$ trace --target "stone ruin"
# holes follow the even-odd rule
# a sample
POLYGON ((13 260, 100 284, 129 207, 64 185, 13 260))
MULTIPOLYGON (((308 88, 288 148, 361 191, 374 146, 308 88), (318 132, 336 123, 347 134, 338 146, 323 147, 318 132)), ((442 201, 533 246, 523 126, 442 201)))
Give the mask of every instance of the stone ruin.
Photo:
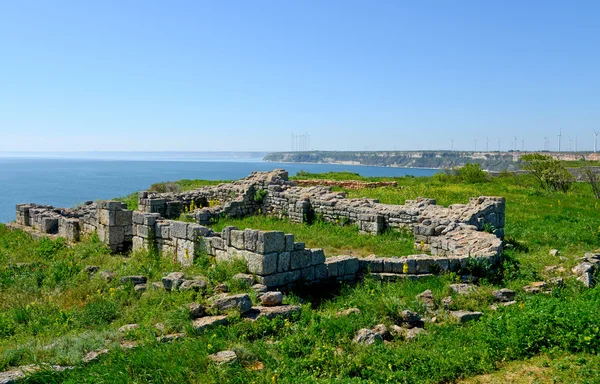
POLYGON ((286 171, 278 169, 270 172, 255 172, 247 178, 230 183, 199 188, 191 191, 176 193, 139 192, 139 211, 130 211, 123 203, 112 201, 89 202, 78 208, 68 209, 32 204, 17 204, 16 221, 8 227, 23 229, 35 236, 61 236, 72 242, 78 242, 84 234, 95 233, 114 252, 143 249, 155 249, 163 255, 172 255, 181 265, 190 265, 201 252, 213 256, 219 262, 242 258, 259 283, 272 287, 283 287, 300 283, 313 284, 329 280, 353 280, 366 272, 383 279, 425 276, 439 271, 464 269, 469 258, 485 259, 491 264, 499 263, 505 216, 505 199, 500 197, 471 198, 468 204, 454 204, 447 207, 437 206, 434 199, 407 200, 404 205, 381 204, 375 199, 361 198, 347 199, 344 192, 333 192, 331 187, 319 186, 301 187, 289 179, 286 171), (357 225, 362 234, 378 235, 389 229, 409 228, 414 231, 415 247, 421 254, 398 257, 369 257, 335 256, 326 258, 322 249, 307 249, 304 243, 296 242, 293 235, 277 231, 266 231, 228 227, 219 233, 206 226, 221 217, 241 217, 254 214, 268 214, 300 223, 322 220, 328 222, 357 225), (177 221, 183 212, 196 222, 177 221))

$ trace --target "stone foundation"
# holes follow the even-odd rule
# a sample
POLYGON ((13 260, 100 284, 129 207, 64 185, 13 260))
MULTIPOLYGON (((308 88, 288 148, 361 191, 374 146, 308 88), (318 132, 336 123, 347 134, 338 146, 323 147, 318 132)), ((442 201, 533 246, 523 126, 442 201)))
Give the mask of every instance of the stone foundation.
POLYGON ((153 249, 165 256, 169 255, 183 265, 190 265, 197 256, 204 253, 215 257, 218 262, 243 259, 259 282, 270 287, 280 287, 300 283, 313 284, 328 280, 355 280, 360 274, 369 273, 385 276, 420 276, 443 271, 464 268, 469 257, 486 259, 492 264, 499 263, 504 224, 505 200, 500 197, 473 197, 468 204, 455 204, 448 207, 437 206, 435 200, 422 198, 406 201, 405 205, 386 205, 372 199, 346 199, 344 192, 332 192, 331 187, 315 186, 303 188, 288 180, 285 170, 277 170, 270 172, 259 172, 233 183, 201 188, 183 193, 154 193, 146 191, 139 193, 139 211, 127 210, 125 204, 113 201, 89 202, 78 208, 65 209, 33 204, 17 204, 15 227, 26 228, 31 232, 65 237, 70 243, 79 241, 82 235, 94 233, 114 252, 143 249, 153 249), (275 231, 243 230, 228 226, 219 234, 204 225, 219 216, 238 217, 261 213, 287 218, 291 221, 301 223, 322 220, 335 223, 357 225, 361 233, 375 235, 389 229, 409 228, 415 232, 415 249, 432 253, 390 258, 337 256, 326 259, 322 249, 306 249, 303 243, 295 242, 293 235, 275 231), (192 223, 173 220, 186 211, 198 222, 192 223))

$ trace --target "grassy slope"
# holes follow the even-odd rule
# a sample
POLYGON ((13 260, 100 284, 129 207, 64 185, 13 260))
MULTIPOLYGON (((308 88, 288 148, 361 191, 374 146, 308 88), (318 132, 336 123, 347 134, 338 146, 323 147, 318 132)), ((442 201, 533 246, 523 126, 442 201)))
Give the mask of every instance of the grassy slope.
MULTIPOLYGON (((595 376, 600 345, 600 321, 596 313, 600 305, 600 288, 584 291, 573 281, 551 295, 527 296, 520 289, 523 283, 538 279, 545 265, 562 263, 569 268, 583 252, 598 248, 600 217, 596 203, 586 185, 578 185, 570 194, 538 193, 530 179, 523 176, 472 185, 441 177, 424 179, 404 178, 397 179, 402 187, 350 192, 352 196, 376 197, 387 203, 399 203, 418 196, 434 197, 442 204, 466 202, 468 197, 487 194, 507 196, 507 234, 517 246, 506 253, 520 264, 509 264, 504 285, 517 289, 519 305, 493 312, 489 308, 492 285, 484 282, 478 292, 468 297, 455 297, 454 309, 484 310, 483 321, 462 326, 447 321, 442 313, 439 324, 427 324, 428 335, 408 344, 399 341, 367 347, 357 346, 350 341, 358 329, 380 323, 393 324, 402 309, 424 310, 415 299, 415 295, 430 288, 438 301, 450 293, 448 286, 455 276, 447 275, 425 281, 383 284, 369 281, 355 287, 345 286, 336 297, 322 298, 299 292, 286 298, 290 302, 304 302, 302 315, 289 321, 279 319, 249 323, 241 321, 197 335, 190 329, 186 313, 180 309, 186 302, 206 300, 199 294, 150 291, 140 295, 128 287, 121 290, 116 280, 107 284, 97 276, 90 278, 81 269, 86 265, 97 265, 123 276, 129 274, 146 274, 155 282, 167 272, 183 269, 171 261, 141 251, 127 258, 109 255, 103 245, 91 239, 70 249, 51 241, 33 242, 20 233, 9 233, 0 225, 0 368, 37 362, 78 365, 75 370, 58 373, 40 373, 31 377, 31 382, 270 382, 447 382, 500 369, 498 375, 513 364, 527 364, 527 359, 543 353, 553 356, 566 356, 572 364, 565 364, 555 376, 561 378, 579 377, 584 382, 592 382, 595 376), (122 352, 116 347, 120 338, 116 330, 120 325, 137 322, 142 327, 125 337, 145 343, 144 347, 122 352), (171 331, 185 331, 190 336, 186 340, 170 344, 156 344, 153 323, 164 322, 171 331), (239 364, 218 368, 208 362, 208 354, 234 347, 241 357, 239 364), (79 361, 87 351, 103 347, 107 341, 112 351, 95 363, 80 366, 79 361), (358 307, 363 312, 358 316, 337 319, 334 313, 350 307, 358 307), (549 248, 559 248, 567 260, 562 261, 547 255, 549 248), (256 361, 261 361, 265 369, 255 371, 256 361)), ((229 278, 244 268, 240 265, 212 267, 202 258, 195 266, 184 269, 189 275, 205 275, 212 286, 225 280, 236 291, 245 290, 229 278)), ((319 235, 318 242, 330 242, 326 234, 340 232, 339 239, 355 237, 345 229, 331 225, 320 227, 289 226, 284 229, 311 243, 311 237, 319 235)), ((281 228, 278 220, 259 218, 237 224, 281 228)), ((372 244, 357 242, 349 245, 359 254, 372 244)), ((350 175, 329 175, 328 178, 346 178, 350 175)))

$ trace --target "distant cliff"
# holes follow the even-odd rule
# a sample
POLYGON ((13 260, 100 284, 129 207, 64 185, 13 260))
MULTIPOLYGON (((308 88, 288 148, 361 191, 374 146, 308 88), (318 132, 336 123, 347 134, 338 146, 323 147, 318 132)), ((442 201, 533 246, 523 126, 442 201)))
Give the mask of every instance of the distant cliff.
POLYGON ((492 171, 511 170, 519 170, 518 158, 524 153, 516 152, 470 152, 448 151, 320 151, 311 151, 309 152, 281 152, 269 153, 263 160, 275 162, 310 163, 331 163, 410 168, 425 168, 442 169, 462 166, 467 162, 480 164, 483 169, 492 171))

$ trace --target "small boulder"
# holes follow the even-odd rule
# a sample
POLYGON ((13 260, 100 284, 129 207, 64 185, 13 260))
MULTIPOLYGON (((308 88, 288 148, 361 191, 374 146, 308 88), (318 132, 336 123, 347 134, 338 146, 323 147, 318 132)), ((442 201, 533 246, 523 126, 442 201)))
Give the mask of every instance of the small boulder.
POLYGON ((197 292, 203 290, 207 287, 207 283, 204 280, 200 279, 196 279, 192 280, 185 280, 180 284, 178 289, 181 291, 193 290, 197 292))
POLYGON ((503 289, 493 291, 492 294, 495 300, 497 301, 504 302, 508 302, 513 301, 515 296, 515 292, 512 290, 505 288, 501 288, 503 289))
POLYGON ((461 311, 452 311, 450 312, 451 316, 458 320, 459 323, 465 323, 469 321, 478 320, 484 314, 481 312, 474 312, 459 310, 461 311))
POLYGON ((174 341, 186 337, 185 333, 173 333, 175 334, 170 334, 159 336, 155 339, 160 343, 165 343, 174 341))
POLYGON ((186 306, 189 310, 190 314, 190 317, 193 319, 199 318, 205 315, 205 307, 199 304, 195 303, 191 303, 186 305, 186 306))
POLYGON ((147 284, 138 284, 134 286, 134 290, 137 292, 143 292, 147 290, 147 284))
POLYGON ((249 286, 253 285, 254 283, 254 276, 250 274, 248 274, 238 273, 231 278, 238 281, 239 281, 243 284, 249 286))
POLYGON ((560 253, 558 249, 552 249, 549 251, 549 255, 555 257, 559 255, 560 253))
POLYGON ((145 276, 137 275, 135 276, 125 276, 120 279, 120 284, 125 284, 130 283, 134 285, 145 284, 147 283, 147 277, 145 276))
POLYGON ((416 296, 416 299, 422 302, 425 306, 427 310, 434 310, 435 308, 435 301, 434 296, 431 290, 426 290, 416 296))
POLYGON ((235 362, 237 361, 237 357, 235 352, 230 350, 224 350, 226 351, 221 351, 214 354, 209 355, 209 359, 213 362, 218 365, 226 364, 230 364, 235 362))
POLYGON ((283 299, 283 295, 281 292, 275 291, 272 291, 261 294, 259 299, 264 306, 277 306, 282 304, 283 299))
POLYGON ((224 283, 220 284, 219 284, 214 287, 214 291, 217 293, 225 293, 229 292, 229 290, 228 286, 224 283))
POLYGON ((192 322, 192 327, 198 332, 210 327, 218 325, 225 325, 227 322, 227 316, 223 315, 218 316, 210 316, 202 317, 197 319, 192 322))
POLYGON ((126 333, 128 332, 139 328, 139 324, 127 324, 125 325, 124 325, 118 329, 118 332, 122 333, 126 333))
POLYGON ((403 334, 404 339, 408 341, 411 341, 415 339, 420 335, 423 334, 427 334, 427 332, 424 328, 420 328, 414 327, 415 328, 406 329, 404 333, 403 334))
POLYGON ((173 272, 171 273, 170 273, 161 280, 165 290, 169 291, 177 289, 183 282, 184 273, 182 272, 173 272))
POLYGON ((260 284, 255 284, 251 287, 257 294, 261 294, 264 293, 268 291, 268 287, 266 285, 260 284))
POLYGON ((243 314, 242 317, 243 318, 250 321, 254 321, 262 317, 269 319, 280 317, 288 317, 296 313, 301 313, 301 306, 291 305, 282 305, 280 306, 269 307, 263 306, 255 306, 249 311, 243 314))
POLYGON ((409 310, 405 310, 400 313, 401 321, 404 323, 412 323, 417 322, 421 320, 420 316, 416 312, 409 310))
POLYGON ((336 315, 339 317, 348 316, 352 314, 359 315, 361 312, 359 308, 348 308, 350 309, 345 309, 347 310, 337 312, 336 315))
POLYGON ((109 271, 101 271, 99 274, 100 277, 108 282, 112 281, 116 276, 117 275, 113 272, 109 271))
POLYGON ((353 342, 365 345, 369 345, 373 344, 377 342, 383 342, 383 338, 381 334, 373 331, 371 329, 363 328, 358 331, 354 339, 353 338, 353 342))
POLYGON ((449 310, 449 309, 453 302, 453 300, 451 296, 448 296, 441 299, 441 303, 444 310, 449 310))
POLYGON ((533 282, 528 285, 524 286, 523 289, 525 292, 535 294, 542 292, 543 290, 547 288, 547 283, 542 281, 538 282, 533 282))
POLYGON ((244 294, 230 295, 223 294, 215 296, 210 299, 211 305, 217 312, 221 313, 226 312, 232 310, 237 310, 241 313, 244 313, 250 310, 252 306, 252 302, 250 297, 248 294, 244 294))
POLYGON ((372 328, 372 331, 381 335, 384 340, 388 340, 391 338, 391 334, 389 329, 383 324, 378 324, 372 328))

